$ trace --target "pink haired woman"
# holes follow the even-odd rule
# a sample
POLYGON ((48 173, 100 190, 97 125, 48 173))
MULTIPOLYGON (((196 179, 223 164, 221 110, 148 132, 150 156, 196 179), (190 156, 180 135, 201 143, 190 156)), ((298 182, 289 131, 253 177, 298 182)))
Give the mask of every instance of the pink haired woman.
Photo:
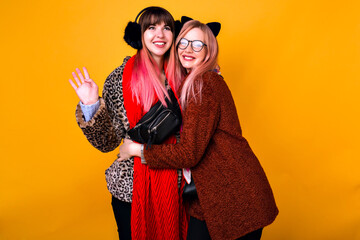
POLYGON ((272 190, 263 169, 242 133, 234 102, 231 93, 222 77, 214 70, 217 66, 218 45, 215 37, 220 29, 214 31, 206 25, 196 21, 189 21, 183 27, 176 41, 178 57, 182 66, 176 72, 184 79, 179 91, 183 114, 183 125, 179 143, 172 145, 168 144, 154 145, 148 150, 146 146, 126 140, 120 148, 120 159, 125 159, 129 156, 141 156, 143 164, 155 169, 167 169, 190 168, 192 177, 196 187, 197 195, 191 199, 188 199, 190 219, 187 239, 201 240, 206 239, 222 240, 227 239, 260 239, 263 228, 274 221, 278 213, 272 190))
MULTIPOLYGON (((175 77, 174 19, 168 11, 159 7, 149 7, 141 11, 134 22, 130 22, 126 28, 124 38, 127 43, 138 50, 135 56, 125 58, 121 66, 115 69, 107 78, 104 85, 102 99, 99 95, 97 86, 84 67, 84 76, 78 68, 73 75, 75 82, 69 80, 81 101, 76 110, 77 122, 90 143, 96 148, 103 152, 109 152, 118 147, 129 131, 154 104, 159 100, 164 104, 169 88, 176 93, 180 85, 179 78, 175 77), (140 15, 139 24, 135 21, 140 15)), ((112 196, 112 205, 118 228, 119 239, 185 239, 187 221, 178 186, 179 175, 177 169, 159 170, 151 170, 148 166, 140 164, 140 158, 132 157, 120 162, 116 160, 106 171, 107 186, 112 196)), ((165 143, 172 144, 176 142, 176 138, 172 136, 165 143)))

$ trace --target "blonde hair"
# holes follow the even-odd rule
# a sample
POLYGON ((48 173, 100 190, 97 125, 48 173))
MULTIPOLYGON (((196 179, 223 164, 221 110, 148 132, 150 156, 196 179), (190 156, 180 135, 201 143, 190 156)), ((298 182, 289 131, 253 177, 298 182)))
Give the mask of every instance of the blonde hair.
MULTIPOLYGON (((180 102, 183 110, 185 109, 188 103, 191 98, 195 98, 196 101, 197 99, 196 97, 198 94, 201 102, 201 92, 203 84, 202 77, 205 72, 215 69, 219 65, 217 64, 218 50, 218 44, 216 39, 214 35, 208 26, 196 20, 192 20, 185 23, 180 32, 176 40, 176 46, 178 46, 180 39, 184 37, 189 31, 195 28, 199 28, 204 34, 204 42, 207 46, 202 49, 202 51, 206 51, 205 57, 203 61, 199 65, 192 69, 190 73, 187 75, 186 69, 179 64, 176 68, 176 77, 185 81, 182 88, 180 95, 180 102), (200 75, 200 81, 194 81, 200 75), (197 87, 198 92, 194 92, 197 87)), ((179 57, 180 56, 176 55, 177 60, 179 63, 179 57)))

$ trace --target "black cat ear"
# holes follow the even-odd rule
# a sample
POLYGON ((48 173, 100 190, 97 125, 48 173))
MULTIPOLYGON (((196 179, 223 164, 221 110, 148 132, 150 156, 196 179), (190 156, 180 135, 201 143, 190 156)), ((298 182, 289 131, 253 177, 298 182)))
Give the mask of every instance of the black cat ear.
POLYGON ((142 48, 141 35, 141 27, 139 23, 133 22, 130 21, 127 25, 125 29, 124 38, 125 42, 132 47, 138 50, 139 50, 142 48))
POLYGON ((174 23, 175 28, 174 35, 174 39, 176 39, 180 32, 183 25, 179 20, 176 20, 174 23))
POLYGON ((182 25, 187 22, 194 19, 191 18, 186 16, 182 16, 181 19, 181 23, 182 25))
POLYGON ((180 32, 184 24, 185 23, 191 20, 194 20, 191 18, 186 16, 182 16, 181 18, 181 22, 180 20, 176 20, 175 23, 175 39, 176 39, 180 32))
POLYGON ((213 33, 215 37, 219 34, 221 28, 221 24, 218 22, 212 22, 205 24, 210 28, 213 33))

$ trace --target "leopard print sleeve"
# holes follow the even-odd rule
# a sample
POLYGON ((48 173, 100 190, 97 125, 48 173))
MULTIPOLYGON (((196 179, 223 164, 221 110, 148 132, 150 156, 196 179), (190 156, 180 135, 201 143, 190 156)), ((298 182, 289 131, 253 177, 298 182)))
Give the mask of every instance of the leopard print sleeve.
POLYGON ((125 137, 126 133, 129 129, 129 123, 125 111, 122 90, 122 75, 125 66, 130 57, 126 57, 122 65, 114 70, 107 78, 105 81, 103 91, 103 98, 100 98, 100 107, 90 121, 85 122, 79 103, 76 110, 76 118, 79 125, 87 139, 94 147, 103 152, 110 152, 120 145, 122 139, 125 137))

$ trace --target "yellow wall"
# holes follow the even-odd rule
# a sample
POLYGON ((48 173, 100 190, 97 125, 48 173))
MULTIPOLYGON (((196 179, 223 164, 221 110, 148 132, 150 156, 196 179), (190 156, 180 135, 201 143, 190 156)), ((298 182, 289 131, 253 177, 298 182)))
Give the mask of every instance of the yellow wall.
POLYGON ((58 0, 50 1, 41 0, 31 1, 20 0, 0 2, 1 52, 0 151, 0 239, 116 239, 117 234, 103 172, 114 159, 117 151, 106 154, 100 153, 89 144, 76 124, 74 112, 78 98, 68 82, 75 67, 86 66, 101 89, 106 76, 121 63, 124 56, 134 54, 133 50, 122 41, 124 27, 144 6, 159 5, 169 10, 177 19, 183 14, 206 22, 220 20, 223 27, 218 38, 220 46, 219 60, 222 72, 234 95, 244 133, 265 169, 273 188, 280 212, 274 224, 264 230, 263 239, 295 239, 360 239, 360 162, 359 144, 360 128, 359 94, 360 86, 360 5, 359 1, 293 0, 221 0, 184 0, 171 3, 165 0, 143 1, 58 0))

